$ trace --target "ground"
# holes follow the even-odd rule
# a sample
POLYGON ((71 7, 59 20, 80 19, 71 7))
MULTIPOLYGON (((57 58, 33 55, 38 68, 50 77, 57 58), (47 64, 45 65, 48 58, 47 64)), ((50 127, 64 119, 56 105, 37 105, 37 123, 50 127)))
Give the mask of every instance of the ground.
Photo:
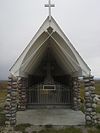
POLYGON ((85 125, 85 116, 83 112, 81 111, 75 111, 71 109, 56 109, 48 108, 46 109, 37 109, 29 110, 29 109, 25 111, 18 111, 17 114, 17 124, 25 123, 29 123, 33 125, 53 125, 51 126, 55 125, 59 126, 68 125, 85 125))
MULTIPOLYGON (((70 126, 69 127, 57 126, 59 127, 55 126, 57 127, 47 124, 49 125, 41 126, 43 125, 35 126, 28 123, 24 124, 23 123, 18 125, 12 129, 11 127, 7 128, 5 128, 5 121, 4 108, 3 110, 4 106, 4 102, 6 97, 7 92, 6 88, 7 86, 7 82, 3 81, 4 82, 0 82, 0 133, 99 133, 100 131, 100 125, 99 125, 95 127, 76 126, 72 126, 74 127, 70 126), (8 130, 9 128, 9 132, 8 130)), ((99 96, 100 94, 100 81, 98 81, 100 80, 96 81, 96 92, 99 96)), ((84 101, 83 96, 84 98, 84 91, 82 86, 81 88, 81 98, 82 102, 84 101)), ((100 103, 98 103, 97 108, 97 112, 100 117, 100 103)), ((82 109, 83 111, 83 108, 82 109)))

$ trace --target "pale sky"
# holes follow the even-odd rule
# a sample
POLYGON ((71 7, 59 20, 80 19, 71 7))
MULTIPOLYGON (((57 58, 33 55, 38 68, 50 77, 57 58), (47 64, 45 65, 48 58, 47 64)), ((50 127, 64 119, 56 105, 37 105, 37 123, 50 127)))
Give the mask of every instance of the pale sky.
MULTIPOLYGON (((30 41, 44 21, 47 18, 48 14, 48 9, 43 6, 48 3, 48 0, 0 0, 0 80, 3 79, 7 79, 7 78, 9 74, 9 70, 10 68, 30 41)), ((52 0, 52 3, 55 3, 56 7, 52 9, 52 15, 63 31, 80 54, 92 71, 92 75, 96 77, 100 77, 100 0, 52 0)))

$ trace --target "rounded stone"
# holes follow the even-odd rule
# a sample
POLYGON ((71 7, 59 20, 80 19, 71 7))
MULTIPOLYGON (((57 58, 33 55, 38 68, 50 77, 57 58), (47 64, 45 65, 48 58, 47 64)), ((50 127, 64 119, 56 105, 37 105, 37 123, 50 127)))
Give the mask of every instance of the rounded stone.
POLYGON ((74 97, 74 101, 77 101, 77 99, 78 98, 74 97))
POLYGON ((91 105, 93 106, 91 107, 96 108, 96 104, 95 103, 91 105))
POLYGON ((10 97, 12 95, 8 94, 7 93, 7 97, 10 97))
POLYGON ((89 92, 85 92, 85 96, 88 97, 90 96, 90 93, 89 92))
POLYGON ((92 116, 96 115, 96 112, 92 112, 91 114, 92 116))
POLYGON ((84 78, 84 82, 89 82, 89 78, 84 78))
POLYGON ((97 102, 96 98, 93 98, 93 102, 96 103, 97 103, 97 102))
POLYGON ((13 91, 12 94, 14 96, 18 95, 17 94, 17 92, 13 91))
POLYGON ((10 106, 10 102, 6 101, 6 103, 5 104, 9 106, 10 106))
POLYGON ((90 97, 85 97, 85 101, 86 103, 90 103, 90 97))
POLYGON ((93 79, 91 82, 91 86, 92 84, 94 87, 95 83, 93 79))
POLYGON ((91 103, 86 103, 86 105, 85 103, 86 107, 91 107, 91 103))
POLYGON ((94 123, 97 124, 99 122, 96 120, 94 120, 94 123))
POLYGON ((89 91, 89 87, 85 87, 85 91, 89 91))
POLYGON ((4 115, 7 117, 11 117, 11 114, 8 113, 4 115))
POLYGON ((19 108, 22 106, 18 105, 18 109, 19 108))
POLYGON ((93 119, 96 120, 97 118, 96 114, 95 116, 94 114, 93 119))
POLYGON ((92 86, 89 88, 93 91, 96 89, 94 88, 96 87, 92 86))
POLYGON ((85 120, 91 121, 91 118, 88 114, 85 118, 87 119, 85 120))
POLYGON ((81 99, 80 98, 76 101, 81 102, 81 99))
POLYGON ((10 125, 10 121, 5 121, 5 125, 10 125))
POLYGON ((85 113, 86 116, 89 116, 91 114, 89 113, 85 113))
POLYGON ((90 95, 92 96, 90 97, 94 98, 96 96, 95 93, 90 95))
POLYGON ((73 84, 76 85, 77 85, 77 82, 75 80, 73 84))
POLYGON ((91 112, 92 110, 92 108, 86 108, 86 111, 91 112))

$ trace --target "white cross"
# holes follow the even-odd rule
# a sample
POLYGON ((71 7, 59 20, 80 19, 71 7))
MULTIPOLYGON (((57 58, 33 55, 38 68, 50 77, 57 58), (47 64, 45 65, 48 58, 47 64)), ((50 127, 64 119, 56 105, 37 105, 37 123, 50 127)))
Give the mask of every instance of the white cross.
POLYGON ((55 7, 55 5, 53 4, 51 4, 51 0, 49 0, 49 3, 44 5, 46 6, 44 7, 49 7, 49 21, 51 21, 51 7, 55 7))

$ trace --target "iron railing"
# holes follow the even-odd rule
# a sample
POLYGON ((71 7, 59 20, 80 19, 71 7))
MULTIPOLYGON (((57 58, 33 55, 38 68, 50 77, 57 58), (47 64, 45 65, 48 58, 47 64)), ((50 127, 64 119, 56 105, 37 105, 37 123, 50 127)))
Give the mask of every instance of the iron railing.
POLYGON ((43 105, 47 105, 45 104, 50 105, 61 105, 70 104, 71 102, 71 92, 70 88, 65 87, 60 85, 56 85, 56 89, 53 90, 43 89, 43 85, 37 85, 39 86, 34 86, 28 89, 27 90, 27 98, 28 98, 27 100, 27 104, 34 105, 40 105, 38 104, 43 105))

